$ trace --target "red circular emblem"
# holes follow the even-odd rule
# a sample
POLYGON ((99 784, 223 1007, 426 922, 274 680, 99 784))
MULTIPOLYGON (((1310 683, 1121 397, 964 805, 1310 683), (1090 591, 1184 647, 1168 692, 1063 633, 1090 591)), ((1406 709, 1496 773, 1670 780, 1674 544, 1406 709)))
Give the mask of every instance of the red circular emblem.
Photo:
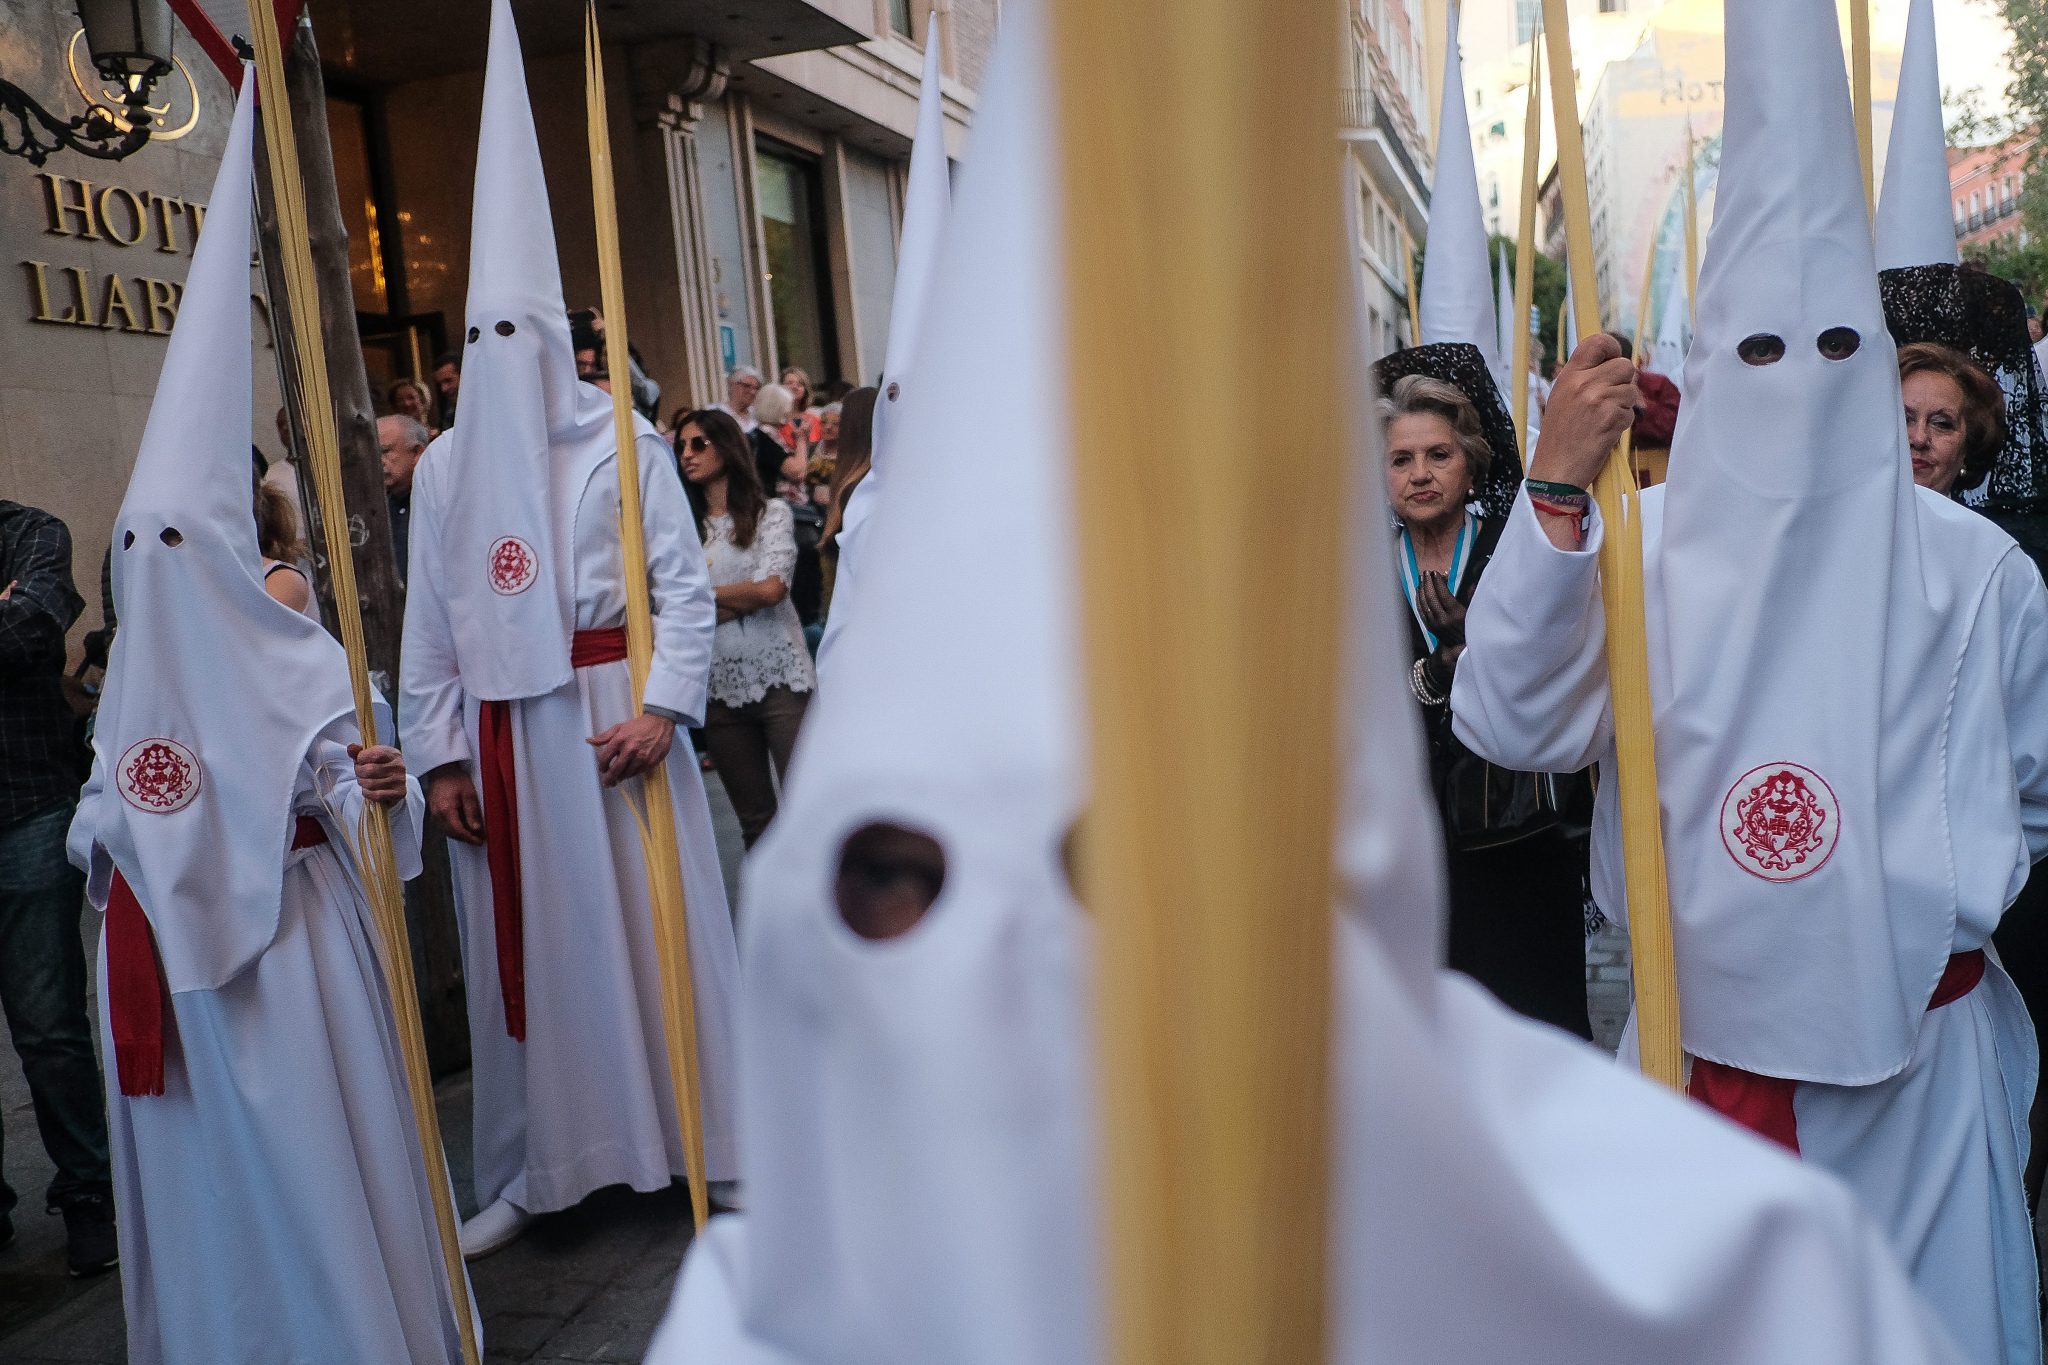
POLYGON ((494 542, 490 549, 488 566, 490 585, 500 595, 517 595, 531 586, 537 575, 538 564, 537 557, 528 543, 518 537, 506 536, 494 542))
POLYGON ((1796 880, 1817 872, 1830 858, 1840 836, 1839 805, 1830 785, 1811 769, 1792 763, 1773 763, 1756 767, 1738 779, 1725 798, 1721 812, 1721 835, 1731 856, 1747 872, 1774 883, 1796 880))
POLYGON ((116 781, 124 798, 137 809, 152 813, 167 813, 182 809, 195 799, 201 786, 202 770, 196 755, 184 745, 166 738, 149 738, 132 745, 122 756, 117 766, 116 781))

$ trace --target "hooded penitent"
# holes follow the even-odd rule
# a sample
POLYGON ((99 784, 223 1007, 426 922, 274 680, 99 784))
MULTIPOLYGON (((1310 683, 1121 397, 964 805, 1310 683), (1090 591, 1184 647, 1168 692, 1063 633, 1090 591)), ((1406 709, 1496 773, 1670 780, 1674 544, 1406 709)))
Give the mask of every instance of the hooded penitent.
POLYGON ((1465 89, 1458 43, 1459 8, 1450 7, 1438 137, 1438 152, 1419 304, 1421 344, 1463 343, 1479 347, 1497 387, 1506 381, 1503 358, 1498 353, 1499 324, 1496 318, 1486 225, 1479 194, 1476 168, 1465 105, 1465 89))
POLYGON ((1876 215, 1876 256, 1880 269, 1940 264, 1959 265, 1937 50, 1933 0, 1912 0, 1901 64, 1883 184, 1876 215))
POLYGON ((319 623, 269 597, 263 586, 248 457, 252 434, 251 251, 253 80, 245 80, 133 472, 112 533, 111 572, 120 625, 109 663, 93 745, 109 791, 93 835, 108 853, 153 927, 165 982, 172 993, 221 988, 263 952, 277 932, 285 860, 293 826, 292 791, 315 735, 353 710, 346 656, 319 623))
POLYGON ((461 414, 453 431, 432 453, 452 494, 436 528, 447 564, 446 607, 465 691, 490 702, 546 695, 569 680, 574 603, 570 556, 576 500, 591 472, 616 446, 612 410, 606 394, 577 380, 549 206, 518 37, 508 0, 493 0, 474 193, 461 414))
MULTIPOLYGON (((847 643, 841 684, 812 719, 807 759, 749 869, 745 1132, 748 1211, 714 1221, 692 1251, 649 1361, 768 1365, 1089 1365, 1103 1359, 1087 918, 1061 875, 1061 849, 1085 798, 1071 480, 1059 319, 1058 206, 1044 35, 1036 2, 1012 0, 983 104, 954 237, 935 287, 929 380, 906 410, 893 498, 876 516, 874 614, 847 643), (944 886, 922 922, 892 941, 858 939, 833 909, 841 846, 874 822, 922 830, 944 847, 944 886), (987 460, 959 462, 954 443, 991 366, 1040 399, 1053 428, 994 430, 987 460), (989 513, 971 524, 947 513, 968 496, 989 513)), ((1330 1285, 1332 1361, 1710 1362, 1799 1359, 1809 1365, 1950 1365, 1898 1271, 1841 1189, 1572 1042, 1521 1022, 1439 973, 1444 875, 1388 551, 1378 442, 1367 440, 1355 477, 1345 697, 1346 800, 1335 852, 1347 904, 1337 931, 1339 1000, 1330 1285)))
POLYGON ((889 498, 877 508, 864 549, 862 618, 842 640, 832 687, 821 692, 781 812, 750 861, 743 925, 747 984, 742 1069, 747 1215, 739 1282, 749 1334, 802 1360, 854 1365, 954 1362, 1030 1365, 1090 1359, 1094 1332, 1090 1182, 1085 920, 1063 885, 1057 853, 1081 803, 1068 484, 1057 431, 1000 423, 967 461, 956 441, 992 371, 1054 416, 1062 412, 1055 226, 1059 220, 1039 5, 1009 5, 933 296, 919 378, 892 439, 889 498), (835 910, 834 887, 847 838, 876 822, 925 832, 944 850, 944 887, 923 921, 900 939, 859 939, 835 910), (956 515, 971 502, 988 518, 956 515))
POLYGON ((1928 851, 1949 846, 1940 769, 1951 701, 1946 688, 1968 630, 1967 586, 1989 567, 1923 553, 1924 526, 1909 474, 1896 356, 1880 302, 1834 4, 1827 0, 1730 0, 1727 9, 1727 112, 1718 205, 1702 271, 1698 318, 1649 587, 1666 609, 1652 624, 1653 683, 1662 672, 1657 750, 1686 1049, 1697 1056, 1771 1076, 1855 1086, 1886 1078, 1905 1066, 1950 951, 1957 903, 1952 869, 1928 851))

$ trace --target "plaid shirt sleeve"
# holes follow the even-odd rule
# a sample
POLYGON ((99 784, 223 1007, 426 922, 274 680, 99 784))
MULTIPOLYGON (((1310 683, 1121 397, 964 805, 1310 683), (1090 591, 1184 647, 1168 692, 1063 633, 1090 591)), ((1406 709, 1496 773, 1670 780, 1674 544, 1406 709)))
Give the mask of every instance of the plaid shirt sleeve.
POLYGON ((19 671, 40 664, 47 667, 53 657, 61 670, 66 633, 85 605, 73 586, 71 571, 72 544, 66 526, 54 517, 39 517, 12 545, 0 572, 5 599, 0 601, 0 668, 19 671))

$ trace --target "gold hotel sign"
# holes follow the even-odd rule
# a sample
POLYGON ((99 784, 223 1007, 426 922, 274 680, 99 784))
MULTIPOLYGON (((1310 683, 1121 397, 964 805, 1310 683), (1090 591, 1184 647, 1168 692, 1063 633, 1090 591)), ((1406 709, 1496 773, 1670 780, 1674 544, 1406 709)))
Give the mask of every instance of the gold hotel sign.
MULTIPOLYGON (((174 195, 39 171, 35 177, 45 236, 106 244, 148 254, 139 268, 97 276, 90 267, 24 258, 32 306, 30 322, 167 337, 175 318, 184 285, 149 273, 155 255, 190 255, 204 217, 205 205, 174 195)), ((200 97, 190 74, 179 61, 160 105, 145 106, 153 121, 152 142, 174 141, 190 132, 200 118, 200 97)), ((86 100, 120 122, 114 108, 120 95, 86 76, 79 61, 83 32, 75 33, 66 57, 73 83, 86 100)))

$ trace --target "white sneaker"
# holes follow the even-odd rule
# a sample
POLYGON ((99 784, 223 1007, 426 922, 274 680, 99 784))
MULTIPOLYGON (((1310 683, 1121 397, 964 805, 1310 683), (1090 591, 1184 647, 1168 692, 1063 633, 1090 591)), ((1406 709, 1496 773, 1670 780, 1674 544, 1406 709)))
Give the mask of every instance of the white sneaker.
POLYGON ((474 1261, 494 1253, 518 1238, 533 1220, 534 1215, 501 1198, 461 1225, 459 1242, 465 1261, 474 1261))

